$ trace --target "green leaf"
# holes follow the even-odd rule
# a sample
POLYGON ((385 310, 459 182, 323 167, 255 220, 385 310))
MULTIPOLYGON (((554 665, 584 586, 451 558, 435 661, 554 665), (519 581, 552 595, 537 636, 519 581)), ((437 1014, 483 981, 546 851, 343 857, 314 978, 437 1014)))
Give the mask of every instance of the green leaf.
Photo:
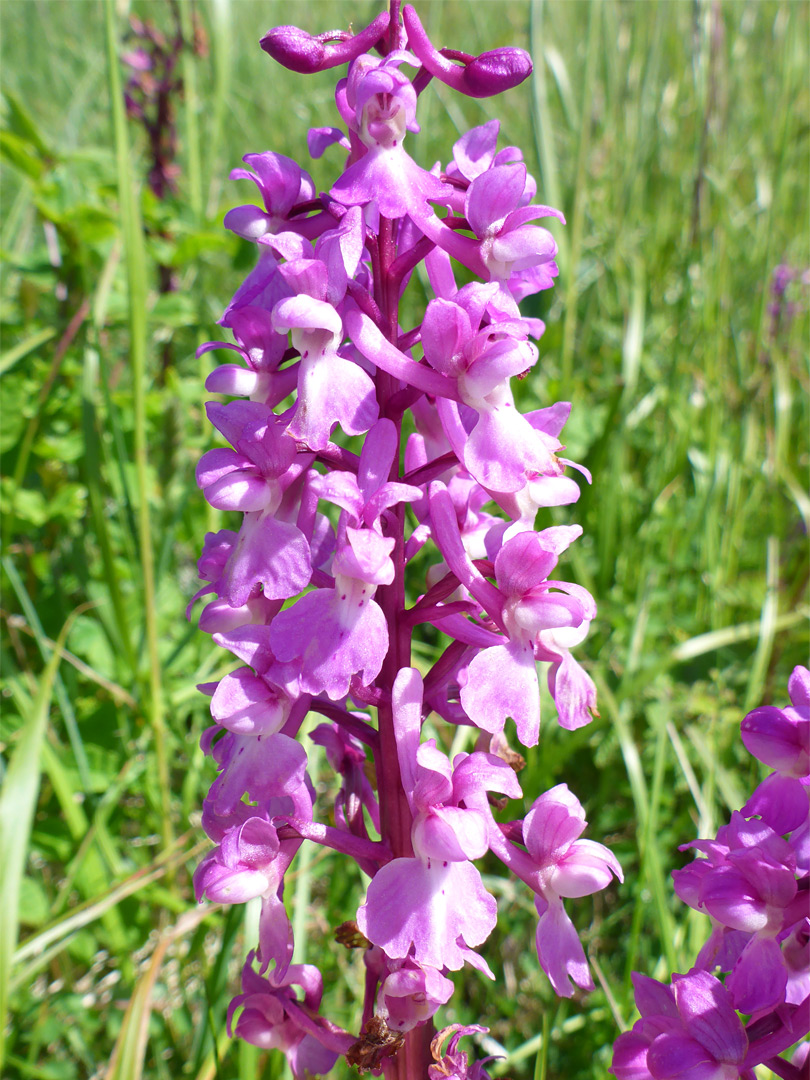
POLYGON ((21 359, 55 336, 56 330, 51 327, 45 327, 20 342, 0 355, 0 375, 4 375, 8 371, 21 359))
POLYGON ((56 157, 48 147, 32 117, 16 94, 4 87, 3 94, 8 110, 6 121, 10 130, 15 134, 32 145, 42 157, 51 158, 56 157))
MULTIPOLYGON (((60 652, 55 650, 41 677, 32 708, 13 751, 0 794, 0 865, 3 869, 0 885, 0 1067, 4 1059, 6 1022, 12 957, 18 940, 20 899, 28 844, 40 783, 40 755, 47 726, 54 686, 61 658, 60 652)), ((60 650, 66 639, 73 617, 64 624, 59 639, 60 650)))
POLYGON ((30 152, 30 144, 11 132, 7 131, 0 131, 0 155, 17 169, 33 180, 38 180, 44 171, 42 162, 30 152))

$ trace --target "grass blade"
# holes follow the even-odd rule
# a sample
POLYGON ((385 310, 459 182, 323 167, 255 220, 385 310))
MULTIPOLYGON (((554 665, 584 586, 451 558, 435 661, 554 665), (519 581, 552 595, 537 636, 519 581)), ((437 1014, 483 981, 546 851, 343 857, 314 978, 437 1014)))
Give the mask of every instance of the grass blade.
POLYGON ((63 645, 79 609, 64 623, 58 639, 59 648, 54 651, 43 672, 30 715, 12 754, 0 794, 0 864, 4 868, 0 885, 0 1069, 4 1059, 6 1023, 10 985, 11 966, 19 929, 18 917, 21 886, 25 868, 28 844, 40 785, 40 759, 63 645))
POLYGON ((105 11, 108 81, 116 157, 118 186, 127 274, 131 372, 135 421, 134 449, 138 502, 137 514, 140 563, 143 585, 147 647, 149 662, 149 717, 155 739, 158 779, 162 801, 161 821, 164 845, 170 846, 173 835, 162 681, 158 644, 158 634, 147 452, 146 375, 148 344, 146 305, 147 301, 146 257, 140 211, 133 178, 119 63, 119 43, 116 30, 114 0, 106 0, 105 11))

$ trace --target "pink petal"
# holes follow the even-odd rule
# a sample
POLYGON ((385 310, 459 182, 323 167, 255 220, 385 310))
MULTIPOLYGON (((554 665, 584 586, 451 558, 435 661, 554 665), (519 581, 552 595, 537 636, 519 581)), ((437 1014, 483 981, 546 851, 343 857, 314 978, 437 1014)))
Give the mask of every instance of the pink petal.
POLYGON ((725 983, 726 989, 731 995, 735 1009, 742 1013, 751 1014, 775 1009, 785 1001, 788 973, 782 951, 774 938, 755 935, 746 946, 725 983))
POLYGON ((484 238, 492 228, 518 206, 525 187, 526 177, 526 167, 521 164, 496 166, 482 173, 473 181, 468 190, 465 202, 465 215, 473 230, 479 238, 484 238))
POLYGON ((535 746, 539 739, 540 711, 539 688, 532 647, 529 641, 511 642, 507 644, 484 649, 473 659, 467 670, 467 682, 461 691, 460 699, 463 708, 472 721, 484 730, 494 733, 502 730, 508 716, 515 720, 520 741, 524 746, 535 746))
POLYGON ((341 594, 332 589, 320 589, 306 595, 277 616, 272 625, 271 641, 277 658, 282 661, 301 660, 301 687, 305 692, 317 694, 325 691, 332 700, 338 700, 348 695, 351 678, 360 674, 363 685, 368 685, 380 671, 388 646, 388 633, 385 618, 378 604, 371 598, 372 588, 358 583, 357 592, 341 594))
POLYGON ((226 565, 222 580, 221 593, 233 607, 239 607, 247 602, 255 585, 261 583, 266 598, 284 599, 295 595, 308 585, 312 573, 309 546, 303 533, 294 525, 278 520, 266 513, 245 514, 234 550, 226 565))
POLYGON ((585 990, 593 990, 593 983, 583 949, 575 928, 559 900, 555 897, 547 901, 537 896, 535 903, 540 917, 536 934, 536 943, 540 964, 548 977, 556 994, 561 997, 572 997, 575 989, 574 984, 585 990))
POLYGON ((418 859, 396 859, 381 868, 370 883, 366 902, 358 911, 357 922, 361 931, 390 957, 404 959, 413 947, 416 963, 440 969, 460 970, 465 959, 458 945, 459 937, 470 948, 482 944, 494 928, 497 920, 496 901, 484 888, 478 870, 469 862, 451 862, 446 865, 425 863, 418 859))
POLYGON ((285 701, 281 700, 276 692, 260 677, 252 673, 249 668, 241 668, 221 679, 211 701, 211 715, 226 728, 239 734, 261 735, 276 732, 283 726, 289 710, 285 701))

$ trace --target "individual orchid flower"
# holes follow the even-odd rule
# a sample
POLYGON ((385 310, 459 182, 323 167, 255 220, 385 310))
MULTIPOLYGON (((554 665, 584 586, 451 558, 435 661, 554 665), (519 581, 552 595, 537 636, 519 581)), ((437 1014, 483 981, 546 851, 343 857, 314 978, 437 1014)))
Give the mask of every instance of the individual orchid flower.
POLYGON ((674 975, 671 988, 642 975, 633 974, 636 1002, 642 1017, 630 1031, 620 1036, 615 1044, 611 1071, 618 1080, 657 1080, 677 1076, 687 1080, 704 1080, 710 1076, 719 1080, 734 1080, 744 1074, 748 1042, 746 1033, 721 982, 707 972, 693 971, 685 975, 674 975))
POLYGON ((295 525, 280 520, 277 514, 285 492, 306 466, 306 461, 296 460, 296 444, 283 433, 270 409, 259 403, 232 402, 224 406, 209 402, 207 411, 211 420, 235 448, 212 449, 202 457, 197 469, 197 481, 210 504, 220 509, 245 511, 245 518, 221 578, 221 594, 236 608, 249 601, 254 584, 261 583, 265 597, 273 599, 292 596, 307 584, 311 576, 310 550, 306 538, 295 525))
POLYGON ((558 995, 568 997, 573 993, 572 982, 586 990, 594 989, 581 943, 562 903, 563 899, 582 897, 604 889, 614 877, 623 881, 622 870, 614 855, 604 845, 580 838, 587 824, 582 806, 564 783, 539 796, 524 819, 523 837, 529 856, 537 868, 539 888, 535 900, 539 918, 536 941, 540 962, 558 995))
POLYGON ((440 180, 418 166, 404 149, 403 144, 407 131, 419 131, 416 121, 416 94, 410 81, 398 68, 404 63, 417 67, 419 61, 406 51, 393 51, 382 59, 366 55, 352 61, 345 89, 345 119, 366 151, 345 172, 331 190, 332 197, 349 206, 374 206, 374 217, 399 218, 409 214, 418 222, 428 213, 427 200, 441 200, 451 193, 440 180))
POLYGON ((256 241, 270 233, 292 230, 313 239, 330 226, 331 222, 328 216, 321 214, 311 218, 302 217, 290 218, 290 213, 297 204, 307 203, 315 197, 315 190, 311 177, 293 160, 277 153, 268 152, 260 154, 247 154, 243 159, 254 171, 238 168, 231 171, 230 179, 249 179, 255 183, 262 197, 264 209, 251 205, 240 206, 228 212, 224 220, 225 227, 247 240, 256 241))
MULTIPOLYGON (((520 533, 503 545, 493 565, 497 586, 490 585, 474 568, 462 548, 447 491, 438 482, 431 485, 431 517, 435 538, 449 566, 508 637, 508 642, 483 649, 470 663, 460 702, 475 724, 493 733, 501 730, 508 715, 516 721, 519 737, 525 746, 535 745, 539 737, 539 695, 534 651, 542 645, 542 635, 580 626, 595 616, 595 605, 588 592, 575 584, 548 580, 548 575, 556 565, 557 557, 581 532, 578 526, 555 526, 541 533, 520 533)), ((560 707, 560 722, 567 726, 579 726, 590 719, 560 707)), ((552 694, 558 687, 552 683, 552 694)))
POLYGON ((310 1075, 323 1075, 329 1072, 340 1054, 346 1052, 352 1041, 351 1036, 317 1016, 323 992, 322 977, 318 969, 311 965, 291 965, 280 978, 272 971, 268 977, 259 976, 253 969, 250 955, 242 972, 242 993, 233 999, 228 1011, 228 1031, 263 1049, 279 1049, 283 1051, 295 1080, 305 1080, 310 1075), (303 997, 299 997, 294 990, 295 985, 303 989, 303 997), (234 1018, 240 1008, 241 1012, 234 1026, 234 1018))
POLYGON ((390 557, 395 543, 377 528, 379 518, 390 506, 419 497, 422 492, 410 486, 387 481, 397 441, 393 423, 382 419, 369 434, 360 459, 358 477, 342 472, 313 482, 313 490, 321 497, 343 506, 336 554, 333 560, 334 587, 309 593, 273 621, 271 639, 277 658, 286 662, 301 660, 301 687, 306 693, 325 693, 335 701, 346 696, 353 676, 359 675, 363 685, 369 685, 379 671, 388 646, 388 631, 382 611, 373 598, 378 586, 392 582, 395 569, 390 557), (312 636, 312 625, 321 626, 321 634, 312 636))
POLYGON ((414 821, 411 833, 414 856, 395 859, 381 868, 370 883, 366 901, 358 911, 358 928, 391 959, 404 959, 411 955, 419 965, 457 970, 467 961, 481 966, 472 950, 488 937, 496 922, 496 902, 484 889, 480 875, 470 860, 481 857, 487 850, 487 821, 480 811, 459 805, 476 793, 495 790, 516 799, 521 795, 514 772, 498 758, 480 752, 458 756, 452 765, 431 740, 420 745, 422 680, 416 669, 401 669, 394 686, 394 714, 400 770, 414 821))
POLYGON ((721 926, 745 934, 747 941, 734 962, 726 984, 738 1009, 752 1013, 774 1008, 784 997, 788 971, 777 939, 806 914, 806 897, 799 894, 796 876, 796 856, 790 845, 762 821, 746 821, 740 813, 734 812, 729 826, 720 829, 716 841, 697 841, 685 846, 704 851, 708 857, 673 872, 674 889, 686 903, 708 913, 721 926))
POLYGON ((338 349, 343 334, 341 318, 329 303, 303 294, 279 302, 273 309, 272 318, 275 329, 282 333, 290 332, 293 345, 301 354, 298 378, 298 400, 287 428, 290 435, 314 451, 323 450, 328 443, 332 427, 337 422, 348 435, 361 434, 369 429, 379 415, 372 380, 362 368, 339 354, 338 349))
POLYGON ((741 811, 747 817, 758 815, 780 834, 791 832, 807 822, 810 809, 810 670, 797 665, 787 685, 792 705, 782 710, 771 706, 762 706, 747 714, 741 725, 742 740, 750 753, 775 770, 756 790, 741 811))

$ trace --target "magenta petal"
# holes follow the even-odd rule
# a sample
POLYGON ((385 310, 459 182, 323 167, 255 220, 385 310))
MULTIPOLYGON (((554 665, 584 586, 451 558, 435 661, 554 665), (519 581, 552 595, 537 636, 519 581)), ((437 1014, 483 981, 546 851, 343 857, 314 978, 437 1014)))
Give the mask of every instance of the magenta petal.
POLYGON ((347 169, 331 189, 330 194, 345 205, 365 205, 375 201, 381 215, 392 218, 401 218, 408 215, 418 219, 428 200, 442 201, 449 193, 448 188, 438 179, 418 166, 400 146, 394 149, 374 148, 347 169))
POLYGON ((259 943, 263 969, 274 963, 273 977, 278 980, 284 978, 292 961, 294 944, 292 927, 282 901, 275 895, 265 896, 262 902, 259 924, 259 943))
POLYGON ((299 394, 297 406, 288 430, 295 439, 303 441, 313 450, 323 450, 328 443, 332 427, 338 422, 346 434, 353 435, 364 433, 373 425, 379 414, 372 378, 358 365, 333 352, 301 361, 299 372, 299 394))
POLYGON ((286 719, 288 709, 275 691, 261 678, 246 668, 241 668, 221 680, 211 700, 211 715, 226 728, 239 734, 269 734, 280 730, 286 719))
POLYGON ((465 466, 481 485, 492 492, 506 493, 518 491, 527 484, 527 473, 543 474, 561 471, 539 435, 512 405, 501 405, 489 411, 481 411, 464 448, 463 457, 465 466))
POLYGON ((618 1080, 650 1080, 651 1074, 647 1064, 647 1057, 650 1043, 648 1039, 634 1028, 633 1031, 623 1033, 616 1040, 613 1047, 613 1057, 610 1070, 618 1080))
POLYGON ((447 300, 435 299, 428 304, 422 324, 421 339, 424 350, 425 357, 434 369, 451 378, 458 374, 459 362, 457 358, 462 349, 472 339, 472 328, 466 311, 457 304, 447 300))
POLYGON ((676 1020, 679 1016, 672 987, 661 983, 641 973, 633 972, 632 979, 636 1004, 642 1017, 651 1016, 668 1016, 676 1020))
POLYGON ((663 1033, 653 1040, 647 1055, 647 1063, 650 1077, 654 1080, 721 1080, 723 1075, 718 1068, 718 1063, 706 1049, 698 1042, 681 1034, 663 1033))
POLYGON ((379 999, 385 1006, 388 1013, 387 1021, 389 1028, 400 1031, 406 1031, 433 1016, 439 1007, 447 1002, 454 992, 454 984, 437 970, 429 967, 421 968, 410 961, 389 975, 380 988, 379 999))
POLYGON ((572 898, 586 896, 605 888, 609 885, 614 874, 621 880, 621 869, 615 857, 604 845, 588 840, 576 840, 567 850, 557 864, 549 880, 549 885, 559 896, 572 898))
POLYGON ((236 470, 248 469, 254 466, 251 459, 228 448, 216 448, 205 453, 199 461, 195 470, 196 482, 201 489, 205 489, 223 477, 236 470))
POLYGON ((593 990, 593 985, 584 951, 574 926, 557 897, 546 899, 538 896, 535 901, 539 916, 536 939, 539 961, 549 979, 556 994, 561 997, 572 997, 574 992, 574 984, 585 990, 593 990))
POLYGON ((390 419, 382 418, 375 423, 368 433, 361 452, 357 480, 357 484, 367 502, 388 482, 392 466, 398 450, 399 438, 395 425, 390 419))
POLYGON ((504 794, 513 799, 518 799, 522 797, 521 787, 514 770, 505 762, 491 754, 477 751, 459 760, 460 755, 455 758, 453 776, 453 799, 458 804, 470 795, 484 791, 492 791, 504 794))
POLYGON ((359 673, 363 685, 368 685, 379 673, 388 645, 388 634, 385 618, 379 606, 371 597, 372 588, 358 583, 357 593, 339 594, 330 589, 320 589, 306 595, 276 617, 272 625, 271 643, 275 654, 280 661, 301 660, 301 686, 304 691, 315 694, 325 691, 330 698, 337 700, 348 695, 352 676, 359 673))
POLYGON ((791 701, 795 709, 810 710, 810 669, 797 665, 792 672, 788 682, 788 690, 791 701))
MULTIPOLYGON (((509 596, 521 596, 534 586, 546 579, 557 563, 557 554, 550 546, 544 545, 541 534, 528 531, 518 534, 503 545, 495 561, 495 575, 499 587, 509 596)), ((578 534, 582 531, 577 525, 578 534)))
POLYGON ((257 391, 260 381, 260 374, 252 369, 236 365, 225 364, 218 367, 207 376, 205 383, 205 389, 209 392, 237 396, 249 396, 257 391))
POLYGON ((261 801, 284 795, 294 796, 304 782, 307 760, 307 756, 302 746, 293 739, 280 733, 264 736, 243 736, 229 733, 213 748, 223 770, 212 786, 209 796, 215 810, 224 811, 239 803, 246 792, 252 801, 261 801), (226 743, 226 755, 220 748, 226 743))
POLYGON ((533 860, 540 866, 545 866, 558 862, 572 844, 586 828, 585 812, 578 800, 565 784, 559 784, 536 799, 525 818, 523 832, 525 844, 533 860))
POLYGON ((222 580, 221 593, 233 607, 240 607, 247 602, 255 585, 261 583, 266 597, 272 599, 286 599, 301 591, 309 582, 312 573, 309 546, 303 533, 294 525, 278 520, 264 511, 254 514, 246 514, 234 549, 226 565, 222 580))
POLYGON ((733 1007, 726 988, 715 977, 704 971, 693 971, 683 976, 673 975, 673 989, 679 1013, 690 1036, 698 1041, 719 1061, 737 1064, 742 1061, 747 1050, 747 1038, 741 1022, 733 1007))
POLYGON ((215 508, 226 511, 256 512, 265 509, 274 498, 274 494, 263 477, 258 475, 253 465, 248 469, 235 469, 221 477, 205 489, 205 498, 215 508))
POLYGON ((416 758, 420 740, 423 685, 421 674, 414 668, 403 668, 397 674, 392 691, 393 719, 402 784, 410 803, 418 775, 416 758))
POLYGON ((270 645, 270 627, 266 625, 241 624, 241 625, 214 634, 215 643, 228 650, 259 674, 264 674, 273 663, 274 658, 270 645))
POLYGON ((429 860, 461 862, 482 857, 488 849, 487 834, 487 821, 479 811, 445 806, 433 806, 428 813, 417 818, 412 833, 414 851, 422 857, 429 860))
POLYGON ((766 938, 755 935, 746 946, 726 981, 726 989, 731 995, 735 1009, 743 1013, 751 1014, 776 1008, 785 1001, 788 973, 781 949, 774 938, 766 938))
POLYGON ((467 670, 467 681, 460 694, 462 707, 473 722, 484 730, 494 733, 502 730, 506 719, 511 716, 515 720, 520 741, 524 746, 535 746, 539 739, 540 711, 539 686, 532 647, 529 641, 511 641, 507 644, 484 649, 473 659, 467 670))
POLYGON ((473 180, 492 165, 495 154, 500 121, 493 119, 468 131, 453 146, 453 157, 462 175, 469 180, 473 180))
POLYGON ((595 685, 590 677, 567 649, 558 663, 552 664, 548 675, 549 688, 558 710, 558 719, 560 726, 568 730, 574 730, 590 723, 596 713, 597 694, 595 685))
POLYGON ((551 233, 542 226, 522 225, 509 231, 504 230, 493 242, 491 248, 491 257, 499 263, 505 263, 511 271, 527 268, 539 262, 551 260, 557 253, 557 245, 551 233))
POLYGON ((741 737, 748 751, 770 767, 786 775, 798 778, 810 774, 810 743, 808 739, 810 724, 793 722, 783 711, 773 707, 765 706, 754 710, 745 717, 741 725, 741 737))
POLYGON ((517 208, 524 191, 526 179, 526 167, 521 164, 496 166, 480 174, 473 182, 468 190, 465 202, 465 215, 473 230, 479 238, 483 238, 512 211, 517 208))
POLYGON ((256 241, 272 229, 272 220, 270 215, 254 205, 243 205, 230 210, 225 216, 223 223, 226 229, 234 232, 239 236, 249 241, 256 241))
POLYGON ((200 899, 204 897, 213 903, 230 904, 241 904, 262 895, 268 888, 267 876, 260 871, 247 868, 229 869, 213 861, 203 860, 194 875, 194 885, 196 893, 200 899))
POLYGON ((725 866, 716 870, 705 878, 701 892, 701 900, 705 910, 720 922, 729 927, 753 933, 766 928, 769 918, 766 906, 758 892, 743 874, 730 866, 725 866))
POLYGON ((784 835, 798 828, 808 820, 808 800, 809 790, 798 779, 773 773, 757 787, 741 811, 747 818, 758 814, 777 834, 784 835))
POLYGON ((358 911, 357 922, 361 932, 393 958, 405 959, 413 946, 415 962, 439 969, 459 970, 464 964, 464 956, 457 942, 458 937, 470 948, 482 944, 494 928, 497 920, 496 900, 484 889, 478 870, 469 862, 450 862, 447 866, 404 858, 394 860, 381 868, 370 883, 366 902, 358 911))

